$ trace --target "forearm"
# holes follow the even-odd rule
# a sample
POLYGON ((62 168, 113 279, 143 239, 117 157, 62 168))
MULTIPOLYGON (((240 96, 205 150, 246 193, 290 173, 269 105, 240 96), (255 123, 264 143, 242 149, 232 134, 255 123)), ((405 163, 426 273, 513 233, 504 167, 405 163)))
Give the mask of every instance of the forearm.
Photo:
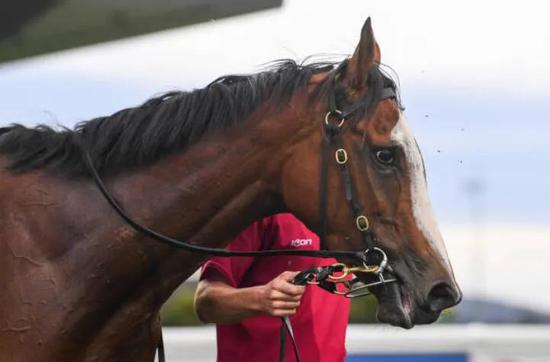
POLYGON ((203 322, 207 322, 221 324, 237 323, 243 319, 263 313, 261 300, 264 286, 257 286, 246 288, 234 288, 222 282, 202 280, 198 285, 195 298, 195 309, 198 316, 203 322))

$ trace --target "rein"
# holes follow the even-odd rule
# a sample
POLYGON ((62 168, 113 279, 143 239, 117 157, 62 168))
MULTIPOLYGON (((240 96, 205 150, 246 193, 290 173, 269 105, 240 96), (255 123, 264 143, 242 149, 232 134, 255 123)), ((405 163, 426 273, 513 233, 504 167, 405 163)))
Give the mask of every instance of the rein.
MULTIPOLYGON (((355 191, 348 163, 349 158, 342 139, 342 127, 349 116, 366 105, 367 100, 353 104, 346 112, 338 110, 334 94, 330 91, 328 101, 329 110, 324 117, 324 132, 321 153, 320 202, 319 216, 321 227, 320 238, 321 250, 292 250, 230 251, 225 249, 205 247, 193 244, 164 235, 141 224, 132 219, 111 193, 100 176, 86 147, 81 143, 81 147, 86 165, 96 185, 109 204, 126 223, 139 233, 176 248, 199 254, 222 257, 301 256, 323 258, 350 259, 355 261, 359 266, 350 267, 346 264, 338 263, 329 266, 307 269, 296 276, 293 283, 300 285, 316 285, 331 293, 353 298, 371 294, 368 288, 374 286, 397 281, 392 277, 385 279, 384 274, 386 270, 393 275, 386 253, 376 246, 376 239, 370 228, 369 221, 355 195, 355 191), (329 152, 331 148, 335 148, 334 157, 339 169, 345 195, 355 218, 355 225, 361 234, 365 249, 361 251, 328 250, 326 245, 327 223, 326 213, 328 196, 328 178, 329 152), (375 275, 378 281, 365 284, 356 277, 350 279, 349 275, 360 273, 375 275)), ((290 321, 287 317, 282 319, 280 338, 280 354, 279 361, 284 361, 285 354, 286 334, 290 336, 297 362, 300 358, 290 321)), ((380 100, 396 97, 395 91, 391 86, 383 89, 380 100)), ((158 361, 165 361, 162 331, 158 346, 158 361)), ((335 82, 337 74, 332 77, 331 82, 335 82)))
POLYGON ((252 251, 230 251, 225 249, 217 248, 205 247, 193 244, 167 236, 139 223, 132 219, 107 188, 94 165, 91 156, 88 151, 84 149, 84 156, 87 167, 96 185, 107 201, 123 220, 135 230, 151 238, 176 248, 199 254, 222 257, 241 257, 274 256, 300 256, 324 258, 349 258, 361 261, 365 261, 365 257, 363 252, 349 251, 314 250, 290 250, 286 249, 278 250, 252 251))

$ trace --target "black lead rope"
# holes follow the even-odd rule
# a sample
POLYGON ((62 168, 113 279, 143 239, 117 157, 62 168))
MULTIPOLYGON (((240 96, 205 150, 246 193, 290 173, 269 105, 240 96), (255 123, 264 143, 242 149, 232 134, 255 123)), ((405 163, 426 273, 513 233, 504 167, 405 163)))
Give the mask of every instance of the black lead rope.
MULTIPOLYGON (((297 345, 295 338, 294 332, 290 321, 290 317, 281 317, 280 339, 279 358, 279 362, 284 362, 286 355, 286 343, 287 335, 289 336, 291 341, 296 361, 297 362, 301 362, 299 351, 297 345)), ((306 286, 308 281, 310 280, 310 276, 320 272, 324 268, 320 267, 316 267, 308 269, 297 274, 292 283, 298 285, 306 286)))
POLYGON ((286 355, 286 336, 288 335, 290 338, 294 353, 296 362, 301 362, 300 356, 295 338, 294 332, 289 317, 281 317, 282 325, 280 331, 280 341, 279 358, 279 362, 284 362, 286 355))
POLYGON ((157 352, 158 362, 166 362, 165 355, 164 343, 163 339, 162 326, 159 340, 157 346, 157 352))
POLYGON ((231 251, 226 249, 205 247, 193 244, 170 237, 160 233, 140 224, 132 219, 115 199, 105 185, 93 163, 91 156, 87 150, 83 147, 84 156, 87 167, 96 185, 111 206, 127 224, 137 231, 149 237, 173 247, 200 254, 221 257, 254 257, 277 256, 298 256, 328 258, 349 258, 363 263, 363 252, 359 251, 319 250, 295 250, 289 249, 254 251, 231 251))

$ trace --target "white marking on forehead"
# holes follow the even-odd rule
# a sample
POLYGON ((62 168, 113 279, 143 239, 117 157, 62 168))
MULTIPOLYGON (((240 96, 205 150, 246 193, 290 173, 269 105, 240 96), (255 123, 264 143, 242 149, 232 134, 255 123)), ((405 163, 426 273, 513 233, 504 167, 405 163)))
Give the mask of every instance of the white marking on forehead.
POLYGON ((392 131, 391 136, 392 141, 402 146, 410 172, 411 184, 411 199, 414 218, 419 229, 441 258, 447 265, 450 272, 451 268, 445 245, 441 234, 437 225, 428 194, 423 160, 420 151, 413 135, 409 127, 405 117, 401 112, 400 119, 392 131))

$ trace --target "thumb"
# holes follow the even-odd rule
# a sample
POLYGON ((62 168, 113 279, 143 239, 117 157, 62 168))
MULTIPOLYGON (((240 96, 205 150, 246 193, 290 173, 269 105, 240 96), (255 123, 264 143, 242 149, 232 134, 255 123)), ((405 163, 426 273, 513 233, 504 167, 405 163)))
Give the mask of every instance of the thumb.
POLYGON ((284 280, 290 282, 294 280, 295 276, 300 272, 296 271, 286 271, 282 273, 281 272, 280 277, 284 280))

